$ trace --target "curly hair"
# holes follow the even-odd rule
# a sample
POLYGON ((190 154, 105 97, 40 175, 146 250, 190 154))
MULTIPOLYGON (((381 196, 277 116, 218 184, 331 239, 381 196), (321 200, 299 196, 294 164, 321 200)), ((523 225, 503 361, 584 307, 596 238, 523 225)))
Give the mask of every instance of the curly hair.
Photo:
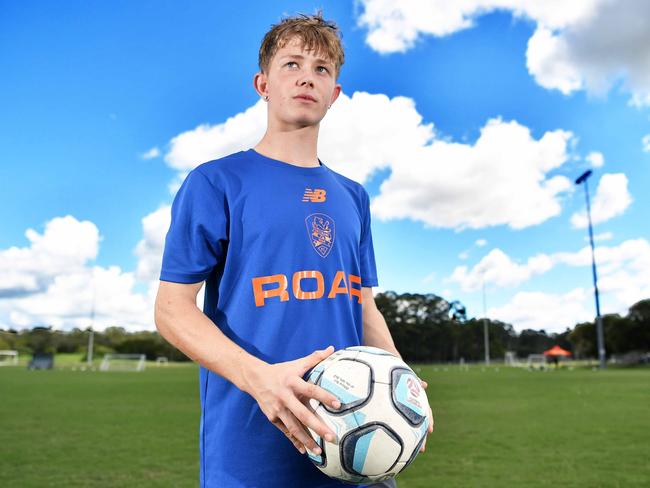
POLYGON ((315 54, 330 60, 335 67, 335 76, 337 80, 344 61, 344 53, 342 45, 342 35, 337 25, 332 21, 323 20, 322 11, 318 10, 314 15, 300 14, 282 19, 279 23, 272 25, 270 30, 265 35, 260 46, 258 62, 260 71, 267 74, 271 60, 278 50, 291 40, 297 38, 301 41, 303 49, 309 51, 315 51, 315 54))

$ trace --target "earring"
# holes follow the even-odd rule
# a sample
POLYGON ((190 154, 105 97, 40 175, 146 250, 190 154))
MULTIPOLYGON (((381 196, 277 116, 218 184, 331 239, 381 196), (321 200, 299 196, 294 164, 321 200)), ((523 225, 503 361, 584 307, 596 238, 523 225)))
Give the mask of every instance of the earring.
POLYGON ((268 95, 265 95, 264 98, 265 101, 268 101, 269 99, 268 95))

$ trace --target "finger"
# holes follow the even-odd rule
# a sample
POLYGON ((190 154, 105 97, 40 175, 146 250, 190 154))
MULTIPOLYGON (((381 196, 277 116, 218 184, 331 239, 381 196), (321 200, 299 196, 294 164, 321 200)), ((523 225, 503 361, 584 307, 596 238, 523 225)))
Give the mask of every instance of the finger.
POLYGON ((420 384, 421 382, 422 387, 426 389, 428 387, 428 383, 425 381, 420 379, 420 384))
POLYGON ((290 398, 287 403, 287 406, 293 414, 302 424, 304 426, 308 427, 314 431, 320 436, 324 438, 329 442, 334 442, 335 438, 334 432, 328 428, 325 424, 316 414, 312 412, 301 402, 294 398, 290 398))
POLYGON ((302 360, 302 368, 300 376, 302 376, 310 369, 326 358, 334 352, 334 348, 331 344, 330 346, 323 350, 317 350, 306 356, 302 360))
POLYGON ((339 409, 341 407, 341 403, 337 397, 323 388, 314 384, 301 380, 295 384, 295 391, 304 398, 316 400, 335 409, 339 409))
POLYGON ((426 437, 419 451, 419 453, 421 453, 425 452, 426 446, 426 437))
POLYGON ((429 424, 428 431, 429 434, 433 432, 433 430, 435 422, 432 412, 432 410, 429 406, 429 418, 430 420, 429 424))
POLYGON ((290 434, 294 437, 304 446, 314 454, 317 455, 321 454, 321 450, 312 437, 308 434, 304 428, 290 410, 285 410, 280 413, 279 417, 287 428, 290 434))
POLYGON ((291 434, 289 432, 284 424, 279 420, 272 423, 280 430, 281 430, 294 446, 301 454, 305 454, 306 450, 304 446, 291 434))

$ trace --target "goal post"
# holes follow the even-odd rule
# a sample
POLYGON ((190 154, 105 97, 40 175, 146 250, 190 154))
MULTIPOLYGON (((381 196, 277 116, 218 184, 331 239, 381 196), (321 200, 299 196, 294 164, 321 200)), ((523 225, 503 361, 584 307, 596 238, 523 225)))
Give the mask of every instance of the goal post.
POLYGON ((19 355, 17 350, 0 350, 0 366, 17 366, 19 363, 19 355))
POLYGON ((516 351, 505 351, 504 361, 504 365, 514 367, 519 367, 520 363, 516 355, 516 351))
POLYGON ((100 371, 143 371, 145 367, 146 354, 126 354, 106 353, 99 368, 100 371))

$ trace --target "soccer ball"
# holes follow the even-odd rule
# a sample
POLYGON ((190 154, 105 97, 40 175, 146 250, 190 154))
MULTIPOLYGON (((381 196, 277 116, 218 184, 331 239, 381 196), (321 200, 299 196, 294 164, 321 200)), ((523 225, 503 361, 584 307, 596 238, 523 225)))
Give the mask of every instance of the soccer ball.
POLYGON ((406 468, 416 457, 427 435, 429 407, 427 397, 416 374, 401 359, 379 348, 363 346, 356 346, 337 351, 321 362, 309 373, 308 380, 335 395, 341 401, 341 407, 337 409, 311 398, 310 403, 315 412, 336 435, 334 443, 328 442, 311 429, 310 433, 322 450, 321 455, 314 455, 308 451, 310 460, 325 474, 345 482, 357 484, 383 481, 393 477, 406 468))

